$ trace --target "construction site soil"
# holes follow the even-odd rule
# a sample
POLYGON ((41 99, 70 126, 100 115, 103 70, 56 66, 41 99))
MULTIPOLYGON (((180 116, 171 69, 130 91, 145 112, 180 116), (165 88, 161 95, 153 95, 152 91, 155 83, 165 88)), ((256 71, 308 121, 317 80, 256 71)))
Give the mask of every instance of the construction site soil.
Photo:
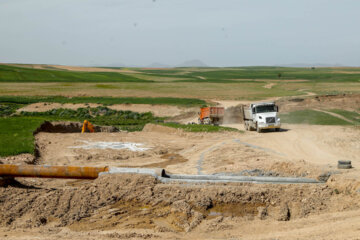
MULTIPOLYGON (((162 183, 152 176, 135 174, 105 174, 94 180, 70 180, 17 178, 11 181, 4 181, 0 191, 0 239, 181 239, 185 238, 198 239, 360 239, 360 146, 359 129, 351 126, 284 125, 282 132, 244 132, 193 133, 148 123, 142 132, 102 132, 82 134, 75 132, 66 133, 38 131, 35 137, 38 156, 24 154, 0 159, 1 163, 91 166, 134 167, 160 167, 173 174, 215 174, 265 176, 302 177, 317 179, 324 182, 317 184, 267 184, 233 183, 192 184, 186 183, 162 183), (337 169, 337 160, 352 160, 353 169, 337 169)), ((226 125, 243 130, 243 125, 230 123, 226 125)), ((234 102, 232 107, 240 103, 234 102)))

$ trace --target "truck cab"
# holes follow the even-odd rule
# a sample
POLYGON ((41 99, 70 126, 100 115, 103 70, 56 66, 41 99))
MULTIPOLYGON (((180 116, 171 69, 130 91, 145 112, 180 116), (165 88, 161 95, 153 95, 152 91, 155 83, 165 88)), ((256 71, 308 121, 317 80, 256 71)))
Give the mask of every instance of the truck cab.
POLYGON ((278 116, 278 106, 273 102, 266 102, 264 103, 256 103, 250 104, 249 108, 244 109, 244 119, 245 129, 248 130, 256 130, 260 132, 264 129, 275 129, 275 131, 279 131, 281 126, 280 118, 278 116))

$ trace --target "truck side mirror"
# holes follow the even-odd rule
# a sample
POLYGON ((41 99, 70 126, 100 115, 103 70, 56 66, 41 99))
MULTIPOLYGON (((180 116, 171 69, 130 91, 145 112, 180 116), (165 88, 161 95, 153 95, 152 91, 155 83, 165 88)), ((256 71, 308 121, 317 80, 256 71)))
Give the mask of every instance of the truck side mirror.
POLYGON ((279 112, 279 108, 280 107, 276 106, 276 112, 279 112))
POLYGON ((252 113, 255 114, 255 108, 252 108, 252 113))

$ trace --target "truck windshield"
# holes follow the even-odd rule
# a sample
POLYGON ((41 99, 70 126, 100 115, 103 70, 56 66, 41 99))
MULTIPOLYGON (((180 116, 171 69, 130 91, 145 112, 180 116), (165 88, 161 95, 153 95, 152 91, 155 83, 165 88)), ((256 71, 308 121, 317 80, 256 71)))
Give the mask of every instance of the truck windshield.
POLYGON ((257 106, 255 109, 256 113, 272 112, 277 112, 277 107, 274 105, 265 105, 261 106, 257 106))

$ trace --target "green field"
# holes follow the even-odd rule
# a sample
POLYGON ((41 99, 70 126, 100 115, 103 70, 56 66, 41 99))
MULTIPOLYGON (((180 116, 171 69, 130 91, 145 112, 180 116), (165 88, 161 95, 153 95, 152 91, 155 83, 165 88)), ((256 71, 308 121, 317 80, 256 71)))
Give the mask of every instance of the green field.
POLYGON ((313 110, 302 110, 300 111, 296 111, 284 114, 280 114, 281 121, 282 123, 299 124, 303 124, 322 125, 352 125, 352 124, 342 119, 329 115, 329 114, 313 110))
POLYGON ((16 155, 22 153, 34 153, 34 141, 33 132, 44 120, 40 118, 26 117, 19 117, 15 118, 0 118, 0 156, 5 156, 16 155))
POLYGON ((356 112, 352 112, 344 110, 338 109, 334 109, 332 110, 328 110, 331 112, 341 115, 346 118, 350 120, 351 121, 352 121, 356 124, 360 124, 360 114, 356 112))
POLYGON ((0 82, 152 82, 150 81, 123 74, 114 72, 80 72, 61 70, 48 70, 19 67, 4 65, 0 65, 0 82))
MULTIPOLYGON (((115 72, 86 72, 65 70, 55 66, 42 65, 42 69, 38 69, 31 65, 4 65, 0 66, 0 95, 45 96, 66 96, 77 97, 81 96, 96 97, 129 97, 156 98, 161 97, 232 100, 261 100, 266 98, 303 95, 310 93, 323 94, 350 93, 360 93, 360 68, 296 68, 274 67, 242 67, 220 68, 174 68, 170 69, 114 68, 115 72)), ((106 68, 106 71, 111 71, 112 68, 106 68)), ((104 71, 102 68, 96 71, 104 71)))
POLYGON ((155 76, 167 76, 169 77, 180 76, 188 79, 184 80, 178 80, 189 82, 189 81, 200 82, 239 82, 239 80, 262 80, 264 81, 272 79, 282 80, 308 80, 316 82, 358 82, 360 79, 360 69, 342 71, 338 69, 328 68, 297 68, 275 67, 239 67, 237 68, 206 68, 194 69, 182 68, 171 70, 137 70, 155 76))
MULTIPOLYGON (((167 78, 167 82, 198 82, 221 83, 229 83, 257 80, 278 80, 282 81, 287 80, 307 80, 315 82, 359 82, 360 78, 360 70, 355 68, 354 69, 348 68, 343 69, 335 68, 297 68, 275 67, 239 67, 217 68, 179 68, 156 70, 136 68, 132 69, 134 73, 118 72, 91 72, 71 71, 53 67, 48 67, 45 69, 37 69, 29 67, 9 65, 0 65, 0 82, 100 82, 143 82, 147 83, 156 82, 157 77, 163 79, 167 78), (149 80, 147 76, 151 78, 155 80, 149 80)), ((116 69, 121 71, 121 68, 116 69)))
POLYGON ((0 96, 0 103, 29 104, 41 102, 56 103, 93 103, 108 105, 119 104, 164 104, 168 105, 191 106, 201 106, 207 103, 203 100, 197 99, 181 98, 161 97, 157 98, 129 97, 116 97, 73 97, 53 96, 49 97, 43 96, 42 97, 36 96, 0 96))

